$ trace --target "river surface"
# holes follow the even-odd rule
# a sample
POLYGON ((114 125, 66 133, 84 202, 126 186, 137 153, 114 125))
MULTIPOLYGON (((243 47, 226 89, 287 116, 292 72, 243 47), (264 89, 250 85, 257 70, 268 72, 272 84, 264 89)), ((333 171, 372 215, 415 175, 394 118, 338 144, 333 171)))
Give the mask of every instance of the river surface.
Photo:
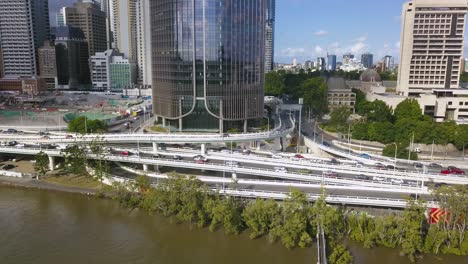
MULTIPOLYGON (((289 251, 278 244, 269 244, 266 239, 248 240, 248 231, 239 236, 225 236, 222 231, 212 233, 205 229, 190 228, 188 225, 171 223, 168 219, 136 210, 131 211, 120 207, 116 202, 72 194, 38 190, 29 190, 4 187, 0 187, 0 264, 63 264, 125 263, 138 264, 187 264, 191 263, 214 264, 237 264, 316 263, 316 248, 300 249, 289 251)), ((400 257, 397 250, 383 249, 364 250, 358 246, 351 246, 356 263, 401 264, 409 263, 404 257, 400 257)), ((419 263, 433 264, 438 263, 468 263, 468 257, 427 257, 419 263)))

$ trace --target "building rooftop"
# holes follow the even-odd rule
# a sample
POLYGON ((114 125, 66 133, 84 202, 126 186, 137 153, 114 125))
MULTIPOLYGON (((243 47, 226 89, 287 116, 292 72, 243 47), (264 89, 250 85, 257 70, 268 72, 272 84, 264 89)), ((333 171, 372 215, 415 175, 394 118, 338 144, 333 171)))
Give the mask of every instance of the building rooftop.
POLYGON ((381 77, 378 72, 373 69, 370 69, 366 70, 361 74, 360 79, 361 82, 382 82, 382 81, 381 77))

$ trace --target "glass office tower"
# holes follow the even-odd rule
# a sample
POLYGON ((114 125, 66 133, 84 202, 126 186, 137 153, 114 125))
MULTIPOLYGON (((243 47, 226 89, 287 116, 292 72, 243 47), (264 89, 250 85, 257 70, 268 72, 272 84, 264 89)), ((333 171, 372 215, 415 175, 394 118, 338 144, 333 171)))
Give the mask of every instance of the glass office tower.
POLYGON ((224 130, 228 127, 245 124, 250 119, 263 118, 264 100, 264 77, 266 0, 159 0, 150 2, 151 16, 151 31, 154 113, 181 130, 224 130))

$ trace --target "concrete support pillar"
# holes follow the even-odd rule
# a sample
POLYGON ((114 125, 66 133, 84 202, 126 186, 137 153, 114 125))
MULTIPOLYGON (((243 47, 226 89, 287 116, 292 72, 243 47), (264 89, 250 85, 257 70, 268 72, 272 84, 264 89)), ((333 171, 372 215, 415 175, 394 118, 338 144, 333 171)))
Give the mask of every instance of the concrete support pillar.
POLYGON ((232 175, 232 180, 235 181, 237 180, 237 174, 233 172, 232 175))
POLYGON ((159 172, 159 165, 154 165, 154 170, 155 172, 159 172))
POLYGON ((244 133, 247 133, 248 124, 248 120, 246 120, 248 119, 244 120, 244 133))
POLYGON ((179 120, 179 132, 182 132, 183 130, 183 120, 181 117, 179 120))
POLYGON ((49 160, 49 169, 50 171, 54 171, 55 167, 55 157, 51 156, 48 156, 49 160))
POLYGON ((206 144, 201 144, 201 155, 206 155, 206 144))
POLYGON ((155 142, 152 143, 153 149, 153 153, 156 154, 158 150, 158 144, 155 142))
POLYGON ((260 151, 261 143, 262 142, 258 141, 256 143, 256 147, 257 151, 260 151))
POLYGON ((149 170, 149 166, 147 164, 143 164, 143 171, 146 172, 149 170))
POLYGON ((159 119, 159 116, 155 115, 155 117, 154 115, 155 121, 153 122, 158 123, 159 119))
POLYGON ((257 141, 251 141, 250 144, 250 148, 253 149, 257 147, 257 141))
POLYGON ((219 131, 221 136, 224 132, 224 127, 223 120, 221 119, 219 119, 219 131))
POLYGON ((165 127, 166 127, 166 120, 163 116, 162 118, 162 126, 165 127))

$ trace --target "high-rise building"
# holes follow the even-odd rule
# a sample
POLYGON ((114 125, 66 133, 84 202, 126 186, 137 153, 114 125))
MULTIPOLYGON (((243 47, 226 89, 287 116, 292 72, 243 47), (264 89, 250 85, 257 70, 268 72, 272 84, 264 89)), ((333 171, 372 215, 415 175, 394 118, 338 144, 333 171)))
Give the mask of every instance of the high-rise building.
POLYGON ((55 44, 51 41, 44 41, 44 44, 38 50, 38 56, 39 74, 40 78, 44 79, 47 85, 47 89, 55 89, 57 82, 57 74, 56 55, 55 44))
POLYGON ((394 66, 394 60, 393 56, 388 55, 384 57, 383 66, 384 66, 383 69, 384 71, 388 71, 393 70, 394 66))
POLYGON ((83 88, 90 83, 89 57, 88 50, 88 43, 85 38, 83 31, 81 29, 68 26, 56 28, 55 37, 56 35, 55 43, 56 51, 58 87, 62 89, 74 89, 83 88))
POLYGON ((164 122, 180 129, 215 130, 222 132, 225 126, 243 127, 247 130, 248 120, 262 118, 264 113, 265 28, 267 0, 250 1, 240 0, 220 1, 214 0, 194 1, 161 0, 159 1, 150 1, 153 75, 153 110, 156 115, 163 118, 164 122))
POLYGON ((265 32, 265 73, 272 71, 274 67, 274 47, 275 27, 275 21, 276 13, 275 15, 276 4, 276 0, 267 0, 267 12, 265 32))
POLYGON ((151 21, 149 4, 149 0, 137 0, 136 4, 137 40, 137 57, 138 79, 138 83, 142 84, 147 87, 152 86, 152 78, 151 51, 151 21))
POLYGON ((136 64, 127 59, 122 56, 113 56, 110 65, 110 82, 112 91, 120 91, 130 88, 135 84, 137 72, 136 69, 136 64))
POLYGON ((17 76, 32 77, 39 75, 37 49, 47 40, 49 39, 50 33, 48 6, 48 0, 10 0, 8 1, 0 1, 0 45, 2 53, 4 77, 11 76, 17 76))
POLYGON ((369 69, 373 68, 374 64, 373 63, 373 54, 367 52, 361 55, 361 62, 362 64, 365 68, 369 69))
POLYGON ((459 83, 461 68, 461 62, 464 50, 464 43, 465 21, 468 5, 467 0, 448 0, 444 1, 436 0, 414 0, 404 4, 402 15, 402 26, 399 69, 397 91, 401 94, 407 96, 416 96, 420 94, 433 92, 431 91, 435 89, 454 89, 459 88, 459 83))
POLYGON ((329 71, 335 71, 337 67, 337 56, 332 54, 328 54, 327 57, 327 64, 326 69, 329 71))
POLYGON ((111 89, 111 78, 110 65, 112 61, 112 57, 121 55, 123 54, 117 54, 117 52, 111 49, 104 52, 99 52, 94 55, 90 57, 90 68, 92 87, 95 90, 106 91, 111 89))
POLYGON ((316 65, 315 63, 316 68, 320 71, 322 71, 326 69, 326 62, 325 58, 321 57, 318 57, 316 60, 316 65))
POLYGON ((64 8, 61 8, 56 14, 56 26, 59 27, 64 26, 65 24, 65 19, 64 12, 65 12, 64 8))
POLYGON ((98 52, 102 52, 107 50, 106 14, 102 12, 100 6, 94 0, 78 0, 73 7, 65 7, 65 21, 66 25, 73 26, 82 30, 88 43, 89 56, 91 56, 98 52))
POLYGON ((313 62, 309 60, 305 62, 304 65, 304 69, 311 69, 313 66, 313 62))
POLYGON ((117 49, 127 57, 134 61, 136 60, 137 55, 137 30, 136 11, 135 0, 110 0, 110 8, 111 30, 113 34, 113 48, 117 49))
POLYGON ((354 55, 350 53, 345 53, 347 54, 343 54, 343 62, 341 62, 345 65, 350 63, 350 60, 354 59, 355 56, 354 55))
POLYGON ((113 36, 111 29, 110 9, 110 5, 109 1, 111 0, 100 0, 100 10, 106 14, 106 30, 107 44, 107 48, 110 49, 112 48, 113 36))

